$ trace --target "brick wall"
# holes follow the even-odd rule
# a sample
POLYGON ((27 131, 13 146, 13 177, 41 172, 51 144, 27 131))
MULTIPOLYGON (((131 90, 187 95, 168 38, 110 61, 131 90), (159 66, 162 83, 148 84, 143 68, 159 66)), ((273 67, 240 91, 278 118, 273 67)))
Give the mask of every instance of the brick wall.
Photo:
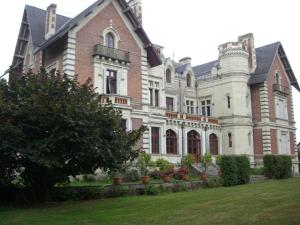
POLYGON ((262 159, 263 157, 263 142, 262 129, 254 129, 253 132, 253 137, 254 149, 255 159, 262 159))
POLYGON ((260 122, 261 120, 261 113, 260 96, 260 91, 259 84, 255 84, 257 85, 252 85, 250 91, 251 89, 251 95, 252 113, 253 117, 255 122, 260 122))
MULTIPOLYGON (((128 95, 133 98, 133 102, 141 102, 142 97, 141 80, 141 50, 112 3, 107 6, 99 13, 86 24, 81 30, 77 32, 76 41, 76 56, 75 73, 78 74, 79 80, 80 82, 84 82, 89 78, 93 79, 93 52, 95 44, 103 44, 103 38, 101 34, 103 33, 104 29, 108 28, 112 19, 113 27, 118 31, 121 40, 118 47, 119 49, 129 51, 130 55, 131 62, 128 73, 128 95)), ((141 106, 137 106, 137 108, 141 108, 141 106)))
POLYGON ((291 132, 289 133, 290 135, 290 143, 291 151, 291 155, 295 155, 296 146, 295 145, 295 133, 291 132))
POLYGON ((271 150, 272 154, 278 154, 278 147, 277 142, 278 144, 277 139, 277 131, 276 129, 272 129, 270 130, 271 136, 271 150))
MULTIPOLYGON (((271 122, 275 122, 276 112, 275 97, 274 99, 273 85, 275 82, 275 75, 278 70, 281 77, 281 85, 286 87, 290 88, 289 82, 288 81, 288 77, 281 62, 281 61, 277 55, 269 73, 268 80, 267 79, 268 85, 268 94, 269 100, 270 120, 271 122)), ((291 121, 292 119, 291 99, 291 97, 289 96, 287 96, 287 102, 288 118, 290 121, 290 125, 292 125, 291 121)))

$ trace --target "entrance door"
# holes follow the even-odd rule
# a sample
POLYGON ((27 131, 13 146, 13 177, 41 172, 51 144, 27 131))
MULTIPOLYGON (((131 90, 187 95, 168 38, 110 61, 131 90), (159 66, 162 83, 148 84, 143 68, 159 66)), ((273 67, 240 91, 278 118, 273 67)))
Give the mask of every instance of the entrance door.
POLYGON ((188 136, 188 154, 190 154, 194 155, 196 162, 199 162, 201 153, 201 144, 200 135, 195 131, 190 131, 187 136, 188 136))

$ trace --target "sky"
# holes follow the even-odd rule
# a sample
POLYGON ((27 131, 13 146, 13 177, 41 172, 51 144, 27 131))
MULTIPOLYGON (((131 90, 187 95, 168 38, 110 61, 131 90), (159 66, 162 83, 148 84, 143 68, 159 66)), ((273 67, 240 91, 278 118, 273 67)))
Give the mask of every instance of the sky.
MULTIPOLYGON (((300 83, 300 63, 297 61, 300 50, 300 34, 299 25, 300 17, 298 1, 294 0, 275 0, 271 1, 255 0, 211 0, 207 1, 191 0, 142 0, 143 6, 143 20, 144 28, 153 43, 160 45, 165 47, 165 55, 176 60, 188 56, 192 58, 192 65, 194 66, 218 59, 218 46, 229 41, 237 41, 237 36, 253 32, 255 40, 255 46, 258 47, 278 41, 282 43, 293 70, 300 83)), ((32 5, 44 9, 52 3, 57 4, 58 13, 66 16, 73 17, 79 13, 96 0, 11 0, 2 5, 2 11, 0 15, 0 25, 3 31, 0 37, 0 76, 6 71, 11 63, 19 30, 25 4, 32 5)), ((295 90, 293 92, 296 126, 300 128, 300 93, 295 90)), ((300 129, 297 132, 297 142, 300 142, 300 129)))

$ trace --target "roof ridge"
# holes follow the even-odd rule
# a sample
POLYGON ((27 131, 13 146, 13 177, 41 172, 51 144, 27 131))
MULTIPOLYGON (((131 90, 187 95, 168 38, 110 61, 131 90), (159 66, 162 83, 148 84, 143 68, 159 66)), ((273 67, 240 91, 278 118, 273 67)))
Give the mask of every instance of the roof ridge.
MULTIPOLYGON (((28 6, 29 7, 40 10, 41 11, 47 12, 47 10, 34 6, 26 4, 25 5, 25 10, 28 6)), ((58 13, 56 15, 67 18, 68 19, 72 19, 72 18, 58 13)))

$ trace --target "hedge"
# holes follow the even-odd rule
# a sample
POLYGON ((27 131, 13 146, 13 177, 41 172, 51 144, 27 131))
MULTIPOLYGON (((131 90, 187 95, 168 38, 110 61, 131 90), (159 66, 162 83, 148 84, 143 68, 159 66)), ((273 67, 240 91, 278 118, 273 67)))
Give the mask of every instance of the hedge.
POLYGON ((249 183, 250 179, 250 162, 248 156, 244 155, 239 156, 235 155, 222 155, 220 159, 220 163, 221 175, 223 179, 223 185, 226 186, 232 186, 236 185, 249 183))
POLYGON ((264 164, 264 168, 265 176, 271 179, 283 179, 290 178, 292 175, 292 160, 290 156, 286 155, 265 155, 263 159, 264 164))
POLYGON ((233 186, 238 184, 238 178, 237 174, 238 172, 235 156, 225 155, 221 157, 220 167, 223 180, 223 185, 226 186, 233 186))

